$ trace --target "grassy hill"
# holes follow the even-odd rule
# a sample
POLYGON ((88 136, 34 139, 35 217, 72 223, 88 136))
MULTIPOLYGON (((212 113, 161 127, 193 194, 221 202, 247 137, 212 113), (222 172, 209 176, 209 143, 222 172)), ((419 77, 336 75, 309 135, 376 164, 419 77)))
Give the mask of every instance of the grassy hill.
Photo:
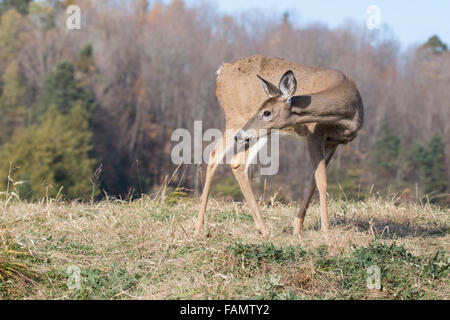
POLYGON ((131 202, 112 200, 89 204, 52 201, 40 203, 10 202, 0 201, 0 298, 7 299, 290 299, 450 299, 449 271, 450 219, 449 210, 425 204, 409 203, 396 203, 395 199, 373 198, 361 202, 333 201, 329 203, 330 220, 332 229, 328 234, 319 233, 319 204, 312 204, 306 218, 306 229, 301 238, 292 236, 288 231, 298 206, 276 203, 260 204, 272 236, 264 240, 256 231, 247 206, 241 203, 210 200, 207 216, 207 236, 201 239, 192 238, 193 228, 198 206, 195 200, 170 198, 153 200, 145 197, 131 202), (381 290, 367 288, 368 268, 374 264, 381 270, 381 290), (79 289, 69 289, 67 281, 76 275, 79 270, 79 289))

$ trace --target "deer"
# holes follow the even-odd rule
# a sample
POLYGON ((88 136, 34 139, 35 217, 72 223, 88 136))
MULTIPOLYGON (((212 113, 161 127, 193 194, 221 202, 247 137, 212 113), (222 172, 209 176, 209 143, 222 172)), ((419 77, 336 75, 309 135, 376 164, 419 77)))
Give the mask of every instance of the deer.
POLYGON ((326 169, 338 146, 352 141, 362 127, 364 119, 364 111, 362 99, 355 83, 350 77, 338 70, 314 67, 292 62, 279 58, 266 57, 261 55, 253 55, 233 62, 222 64, 216 74, 216 96, 225 114, 225 133, 216 143, 209 157, 199 211, 195 225, 195 237, 204 232, 204 218, 213 177, 218 165, 223 159, 228 150, 236 145, 245 145, 233 157, 230 162, 232 170, 251 212, 256 227, 263 237, 268 237, 269 233, 251 186, 249 177, 248 164, 258 149, 267 142, 267 138, 274 130, 306 139, 312 170, 311 179, 293 223, 293 235, 301 236, 306 213, 316 187, 319 193, 320 229, 325 233, 329 231, 327 204, 327 178, 326 169), (258 138, 258 144, 249 143, 258 138))

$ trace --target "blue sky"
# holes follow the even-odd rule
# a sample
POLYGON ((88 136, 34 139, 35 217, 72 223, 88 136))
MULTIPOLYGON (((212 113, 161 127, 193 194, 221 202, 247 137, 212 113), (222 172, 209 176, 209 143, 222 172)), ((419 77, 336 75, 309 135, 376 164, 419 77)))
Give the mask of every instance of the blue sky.
POLYGON ((218 7, 220 12, 230 14, 253 8, 258 8, 268 13, 272 12, 280 17, 285 10, 292 10, 299 19, 301 25, 316 22, 321 22, 333 27, 342 23, 345 19, 350 18, 360 23, 365 23, 367 16, 366 9, 371 5, 378 5, 381 10, 381 22, 387 24, 392 30, 396 38, 405 46, 425 42, 433 34, 437 34, 445 43, 450 44, 450 0, 374 0, 370 1, 364 0, 185 0, 189 4, 208 2, 215 3, 218 7))

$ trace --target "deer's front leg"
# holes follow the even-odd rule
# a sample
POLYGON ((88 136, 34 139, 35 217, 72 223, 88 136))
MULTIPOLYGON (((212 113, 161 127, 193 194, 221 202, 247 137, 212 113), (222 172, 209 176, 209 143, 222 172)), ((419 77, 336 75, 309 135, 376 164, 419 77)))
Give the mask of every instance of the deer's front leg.
POLYGON ((225 157, 228 150, 230 148, 234 145, 233 136, 234 135, 225 133, 224 137, 219 141, 210 155, 209 162, 207 169, 206 177, 204 186, 201 198, 201 204, 195 226, 195 236, 199 236, 203 232, 204 226, 204 217, 206 209, 211 185, 215 171, 218 165, 223 159, 225 157))
POLYGON ((307 136, 308 147, 313 168, 314 172, 314 177, 318 191, 319 191, 320 203, 321 227, 321 232, 327 232, 329 228, 327 205, 327 197, 326 192, 327 186, 326 165, 327 163, 325 155, 325 137, 316 131, 315 131, 307 136))
POLYGON ((254 220, 255 224, 257 228, 261 233, 263 237, 267 237, 269 234, 258 204, 252 189, 250 180, 248 174, 248 169, 246 165, 247 161, 249 161, 248 155, 250 150, 246 150, 239 153, 234 157, 231 164, 232 170, 243 194, 245 199, 247 202, 254 220))

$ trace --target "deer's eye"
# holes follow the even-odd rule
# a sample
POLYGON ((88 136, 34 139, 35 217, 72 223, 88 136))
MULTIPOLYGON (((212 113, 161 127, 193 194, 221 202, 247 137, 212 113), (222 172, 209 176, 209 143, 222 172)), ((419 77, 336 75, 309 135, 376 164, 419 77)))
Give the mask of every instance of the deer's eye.
POLYGON ((266 110, 266 111, 263 112, 263 120, 268 121, 272 118, 272 114, 271 112, 266 110))

